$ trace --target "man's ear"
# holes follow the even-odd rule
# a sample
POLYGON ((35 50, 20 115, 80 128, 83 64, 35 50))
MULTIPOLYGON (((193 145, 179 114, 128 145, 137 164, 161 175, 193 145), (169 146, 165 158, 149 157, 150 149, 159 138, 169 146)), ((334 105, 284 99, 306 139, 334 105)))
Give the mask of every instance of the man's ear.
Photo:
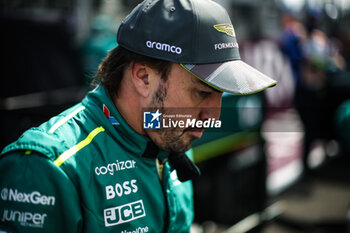
POLYGON ((132 82, 135 88, 139 94, 145 97, 146 97, 149 95, 150 91, 150 76, 148 72, 149 69, 148 68, 145 64, 141 63, 132 62, 131 65, 131 70, 132 82))

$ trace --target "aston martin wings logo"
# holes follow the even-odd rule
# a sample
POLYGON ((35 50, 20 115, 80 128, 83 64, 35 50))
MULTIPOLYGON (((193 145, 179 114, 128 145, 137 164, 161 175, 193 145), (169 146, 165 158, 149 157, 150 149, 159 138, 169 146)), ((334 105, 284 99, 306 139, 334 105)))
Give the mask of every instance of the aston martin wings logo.
POLYGON ((234 37, 236 37, 234 29, 232 24, 217 24, 213 26, 217 31, 224 33, 229 36, 234 37))

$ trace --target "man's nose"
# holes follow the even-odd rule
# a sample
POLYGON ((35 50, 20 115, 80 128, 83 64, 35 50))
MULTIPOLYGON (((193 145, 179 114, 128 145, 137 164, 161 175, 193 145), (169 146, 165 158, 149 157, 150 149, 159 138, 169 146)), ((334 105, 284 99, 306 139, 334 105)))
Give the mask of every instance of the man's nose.
POLYGON ((199 117, 201 120, 205 120, 211 118, 219 119, 221 111, 221 105, 222 97, 222 93, 218 92, 214 92, 207 100, 202 103, 201 110, 199 117))

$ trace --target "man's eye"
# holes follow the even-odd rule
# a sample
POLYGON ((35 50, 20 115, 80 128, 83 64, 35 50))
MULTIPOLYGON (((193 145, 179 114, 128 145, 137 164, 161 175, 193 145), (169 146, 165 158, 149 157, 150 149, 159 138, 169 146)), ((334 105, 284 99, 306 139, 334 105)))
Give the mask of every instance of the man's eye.
POLYGON ((212 94, 210 93, 212 92, 203 91, 199 91, 199 95, 202 97, 206 97, 212 94))

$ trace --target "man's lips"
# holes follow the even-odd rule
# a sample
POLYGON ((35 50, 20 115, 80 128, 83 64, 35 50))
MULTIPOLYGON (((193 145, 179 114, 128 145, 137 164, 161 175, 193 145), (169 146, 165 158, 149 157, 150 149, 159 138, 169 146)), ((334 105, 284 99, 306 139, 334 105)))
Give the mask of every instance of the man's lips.
POLYGON ((202 134, 203 134, 204 128, 188 128, 184 130, 184 133, 188 132, 189 133, 193 135, 193 136, 197 138, 201 138, 202 134))

